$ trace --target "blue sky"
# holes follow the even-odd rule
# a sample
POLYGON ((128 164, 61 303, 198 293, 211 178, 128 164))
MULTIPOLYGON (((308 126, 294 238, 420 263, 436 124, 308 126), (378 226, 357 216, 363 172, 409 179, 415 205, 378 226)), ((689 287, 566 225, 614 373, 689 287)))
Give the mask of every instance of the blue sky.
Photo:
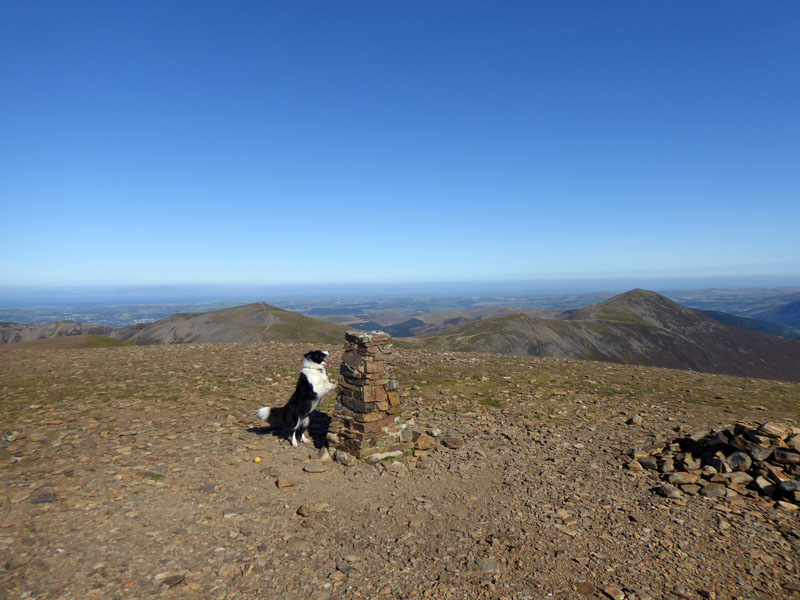
POLYGON ((0 286, 316 283, 555 279, 773 276, 797 285, 800 271, 800 2, 768 2, 352 2, 0 1, 0 201, 4 226, 0 241, 0 286))

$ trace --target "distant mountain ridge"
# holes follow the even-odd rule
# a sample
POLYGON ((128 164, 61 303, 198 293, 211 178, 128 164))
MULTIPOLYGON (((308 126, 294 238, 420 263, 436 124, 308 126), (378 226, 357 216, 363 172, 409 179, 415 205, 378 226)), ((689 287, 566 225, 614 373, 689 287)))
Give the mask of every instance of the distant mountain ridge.
POLYGON ((800 333, 800 288, 750 289, 713 289, 707 289, 675 291, 663 294, 683 305, 699 310, 708 311, 717 311, 738 317, 749 318, 767 322, 800 333))
POLYGON ((395 337, 413 337, 437 332, 447 328, 469 322, 510 314, 528 314, 541 317, 550 317, 564 313, 565 309, 538 308, 494 305, 476 309, 453 309, 430 312, 411 317, 401 313, 391 312, 377 313, 358 315, 364 320, 360 320, 354 316, 338 315, 325 317, 331 322, 340 322, 351 328, 367 331, 378 329, 385 331, 395 337))
POLYGON ((24 323, 0 322, 0 344, 6 344, 36 340, 40 339, 79 335, 108 336, 114 331, 112 328, 102 325, 72 321, 55 321, 57 322, 26 324, 24 323))
POLYGON ((714 373, 800 381, 800 342, 770 336, 721 323, 696 310, 684 307, 654 292, 637 289, 614 297, 604 302, 579 309, 559 319, 546 319, 525 315, 509 315, 472 322, 408 340, 409 346, 425 348, 584 359, 692 370, 714 373))
POLYGON ((201 313, 180 313, 152 322, 115 329, 106 326, 68 321, 38 324, 0 323, 0 342, 5 344, 66 336, 81 335, 105 336, 142 345, 196 343, 283 341, 331 343, 341 343, 348 328, 308 317, 261 303, 252 304, 201 313))
POLYGON ((171 344, 194 343, 282 341, 333 343, 341 343, 347 328, 261 303, 254 303, 236 307, 202 313, 181 313, 150 323, 136 325, 114 330, 110 336, 139 344, 171 344))
POLYGON ((773 308, 756 312, 750 316, 796 330, 800 330, 800 299, 798 299, 773 308))
POLYGON ((13 352, 16 348, 20 348, 42 350, 54 350, 100 348, 131 346, 136 346, 132 342, 128 342, 106 336, 79 334, 74 335, 68 335, 49 338, 43 338, 10 344, 0 345, 0 354, 4 352, 13 352))
MULTIPOLYGON (((448 351, 465 351, 584 359, 754 377, 800 381, 800 342, 771 336, 725 324, 698 311, 678 304, 654 292, 637 289, 596 304, 569 310, 513 309, 493 306, 467 315, 464 311, 444 312, 420 326, 416 320, 400 321, 391 326, 397 332, 414 332, 432 326, 441 330, 417 337, 397 338, 397 345, 448 351)), ((33 325, 6 323, 0 325, 0 339, 6 343, 41 338, 74 335, 98 335, 140 344, 288 341, 340 344, 348 327, 315 319, 261 303, 200 313, 181 313, 153 322, 116 329, 84 323, 62 322, 33 325)))

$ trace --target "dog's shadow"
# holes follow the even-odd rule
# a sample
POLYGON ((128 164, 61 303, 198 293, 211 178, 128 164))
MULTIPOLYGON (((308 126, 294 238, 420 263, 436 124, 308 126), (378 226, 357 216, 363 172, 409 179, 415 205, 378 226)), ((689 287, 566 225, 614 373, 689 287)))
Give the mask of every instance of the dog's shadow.
MULTIPOLYGON (((331 417, 325 413, 318 410, 311 412, 308 434, 312 439, 315 448, 328 447, 328 442, 327 435, 330 429, 331 417)), ((246 429, 249 432, 258 435, 271 435, 287 441, 291 439, 291 431, 275 426, 257 426, 246 429)))

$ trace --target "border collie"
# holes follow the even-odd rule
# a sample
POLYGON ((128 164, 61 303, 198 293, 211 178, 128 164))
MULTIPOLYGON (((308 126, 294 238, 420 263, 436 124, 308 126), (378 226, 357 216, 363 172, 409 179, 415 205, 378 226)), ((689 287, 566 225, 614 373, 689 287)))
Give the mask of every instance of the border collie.
POLYGON ((291 444, 296 448, 298 444, 296 436, 300 431, 300 441, 306 443, 311 441, 306 435, 310 420, 310 415, 317 407, 324 396, 336 388, 336 384, 328 379, 325 368, 329 352, 320 350, 309 351, 304 356, 303 367, 299 376, 295 391, 284 407, 263 407, 257 410, 258 418, 273 427, 278 427, 291 432, 291 444))

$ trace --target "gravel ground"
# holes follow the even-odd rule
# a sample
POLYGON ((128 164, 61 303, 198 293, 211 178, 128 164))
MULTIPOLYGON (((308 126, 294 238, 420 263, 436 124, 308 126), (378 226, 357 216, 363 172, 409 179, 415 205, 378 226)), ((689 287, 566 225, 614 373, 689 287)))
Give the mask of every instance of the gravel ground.
MULTIPOLYGON (((659 474, 626 470, 633 449, 686 432, 699 432, 741 419, 796 421, 800 385, 637 367, 551 359, 396 350, 405 415, 415 430, 432 434, 434 449, 375 465, 360 461, 349 467, 330 459, 324 445, 329 399, 315 418, 315 446, 292 448, 286 440, 260 428, 254 409, 288 398, 309 345, 269 343, 162 346, 66 350, 3 348, 0 352, 3 439, 0 443, 0 597, 9 598, 358 598, 800 598, 800 518, 764 499, 741 496, 719 500, 692 495, 670 500, 653 493, 659 474)), ((340 349, 332 348, 331 373, 337 373, 340 349)))

